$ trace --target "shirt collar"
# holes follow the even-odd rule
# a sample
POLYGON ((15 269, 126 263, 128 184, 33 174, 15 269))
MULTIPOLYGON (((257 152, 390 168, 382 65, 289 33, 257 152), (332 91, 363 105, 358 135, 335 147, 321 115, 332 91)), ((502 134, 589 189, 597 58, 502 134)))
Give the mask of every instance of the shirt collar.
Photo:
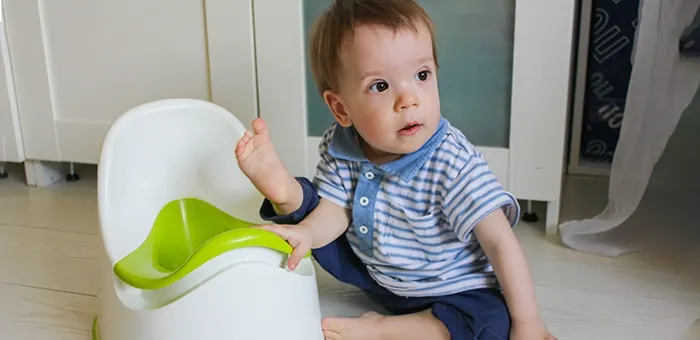
MULTIPOLYGON (((449 125, 446 119, 441 117, 437 130, 423 146, 414 152, 405 155, 394 161, 376 166, 382 170, 398 177, 405 182, 410 181, 418 172, 423 165, 430 157, 434 151, 441 143, 449 125)), ((365 156, 358 142, 360 136, 352 126, 347 128, 337 125, 334 133, 329 145, 328 152, 333 157, 342 160, 367 164, 372 164, 365 156)))

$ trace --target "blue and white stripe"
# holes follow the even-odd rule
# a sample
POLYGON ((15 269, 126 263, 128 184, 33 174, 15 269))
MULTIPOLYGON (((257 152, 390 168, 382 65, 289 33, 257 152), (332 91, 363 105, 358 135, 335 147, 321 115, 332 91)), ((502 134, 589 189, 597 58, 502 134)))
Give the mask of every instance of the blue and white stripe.
POLYGON ((497 209, 502 208, 513 227, 518 222, 519 208, 516 199, 502 188, 483 157, 461 132, 442 119, 437 133, 422 149, 397 161, 377 166, 368 162, 357 145, 354 131, 334 125, 326 131, 319 147, 321 157, 314 182, 320 196, 353 211, 353 220, 346 233, 353 250, 366 265, 373 278, 381 285, 398 295, 412 297, 445 295, 467 290, 498 286, 493 270, 472 231, 481 219, 497 209))

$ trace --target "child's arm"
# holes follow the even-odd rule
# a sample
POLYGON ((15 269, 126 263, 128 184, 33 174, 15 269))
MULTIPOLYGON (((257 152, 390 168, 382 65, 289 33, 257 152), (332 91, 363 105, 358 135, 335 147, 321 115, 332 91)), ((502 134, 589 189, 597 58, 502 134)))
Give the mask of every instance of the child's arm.
POLYGON ((324 135, 319 146, 320 161, 317 166, 317 172, 315 180, 318 189, 307 179, 303 177, 297 177, 289 180, 284 191, 288 193, 289 201, 285 202, 273 202, 266 198, 263 202, 259 212, 262 219, 277 224, 298 224, 305 218, 319 205, 320 196, 331 197, 336 204, 347 207, 349 203, 349 197, 342 183, 337 164, 334 159, 327 154, 327 149, 333 134, 330 128, 324 135))
POLYGON ((311 212, 306 218, 297 225, 284 225, 280 224, 261 226, 260 228, 273 232, 286 240, 294 249, 288 262, 289 269, 294 270, 306 253, 313 249, 320 248, 330 243, 340 236, 348 228, 350 221, 350 211, 326 199, 321 199, 318 207, 311 212))
POLYGON ((546 338, 546 332, 540 317, 533 284, 525 257, 512 230, 519 218, 519 207, 516 199, 502 188, 495 176, 490 170, 485 160, 478 155, 473 155, 446 186, 443 198, 443 210, 459 239, 465 242, 478 241, 494 270, 499 283, 503 289, 506 302, 513 322, 512 339, 529 338, 522 333, 544 333, 536 335, 540 340, 546 338))
POLYGON ((297 224, 309 215, 319 204, 320 199, 316 190, 313 185, 308 179, 301 177, 296 177, 296 184, 292 189, 297 191, 293 194, 301 199, 292 205, 288 205, 284 207, 277 206, 268 199, 264 200, 259 212, 262 219, 277 224, 297 224))
POLYGON ((310 248, 316 249, 327 245, 342 235, 347 229, 350 223, 351 218, 351 214, 350 210, 344 208, 328 200, 322 198, 319 203, 318 207, 311 212, 303 221, 299 223, 299 226, 309 228, 313 236, 313 241, 310 248))
POLYGON ((320 198, 312 183, 304 178, 297 178, 298 182, 303 193, 303 200, 299 207, 289 215, 278 215, 273 204, 267 198, 263 203, 260 212, 262 218, 269 221, 273 221, 276 225, 261 226, 261 228, 274 232, 287 240, 294 249, 288 262, 289 269, 294 270, 305 254, 311 249, 320 248, 330 243, 340 236, 346 230, 350 223, 350 210, 326 199, 320 198))
POLYGON ((539 313, 533 284, 526 259, 506 217, 501 209, 497 209, 479 222, 474 230, 475 235, 489 260, 502 287, 511 317, 515 332, 519 328, 535 328, 535 332, 545 332, 539 313))
POLYGON ((323 247, 338 238, 348 228, 351 218, 351 197, 341 175, 341 172, 347 171, 347 167, 342 165, 327 153, 327 148, 332 134, 327 132, 324 136, 323 140, 319 147, 320 157, 313 185, 304 179, 299 181, 303 190, 303 198, 302 208, 296 210, 294 218, 299 218, 309 212, 307 216, 295 226, 290 226, 282 224, 263 226, 263 228, 276 233, 287 240, 294 249, 289 260, 289 267, 293 270, 309 250, 323 247), (319 203, 314 207, 314 199, 319 203))

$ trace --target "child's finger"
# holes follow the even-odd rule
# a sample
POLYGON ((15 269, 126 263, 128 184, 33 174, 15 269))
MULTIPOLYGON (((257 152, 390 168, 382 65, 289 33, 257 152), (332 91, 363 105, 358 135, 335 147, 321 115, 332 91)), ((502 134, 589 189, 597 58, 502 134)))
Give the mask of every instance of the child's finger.
POLYGON ((310 249, 310 247, 303 243, 300 243, 299 245, 294 248, 292 252, 288 261, 288 266, 290 270, 294 271, 299 264, 301 262, 305 255, 310 249))
POLYGON ((275 233, 284 239, 291 245, 293 249, 288 260, 288 266, 290 270, 294 271, 309 250, 310 251, 311 246, 310 241, 306 240, 298 235, 297 236, 298 231, 293 228, 288 228, 281 225, 264 225, 255 227, 275 233))

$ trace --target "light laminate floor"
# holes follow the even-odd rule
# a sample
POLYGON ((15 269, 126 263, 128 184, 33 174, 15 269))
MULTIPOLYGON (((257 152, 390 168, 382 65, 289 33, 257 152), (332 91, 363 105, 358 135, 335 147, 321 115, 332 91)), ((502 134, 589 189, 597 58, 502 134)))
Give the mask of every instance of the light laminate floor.
MULTIPOLYGON (((700 316, 700 228, 693 219, 667 219, 651 209, 634 218, 633 226, 647 225, 645 250, 613 259, 580 253, 562 246, 556 237, 544 237, 541 225, 522 224, 516 229, 531 265, 543 316, 551 331, 562 340, 618 340, 669 339, 700 340, 700 325, 691 326, 700 316)), ((10 340, 78 340, 91 339, 90 328, 97 306, 96 296, 100 283, 98 270, 103 255, 97 227, 94 170, 80 173, 84 179, 75 183, 60 183, 45 189, 29 188, 21 182, 21 171, 16 171, 14 178, 0 181, 0 277, 3 283, 0 292, 0 328, 6 333, 0 338, 10 340)), ((598 212, 605 204, 605 182, 599 179, 571 178, 567 183, 563 214, 564 219, 587 217, 598 212)), ((372 307, 361 294, 322 275, 320 285, 324 314, 353 315, 372 307)), ((689 205, 683 208, 698 209, 689 205)))

